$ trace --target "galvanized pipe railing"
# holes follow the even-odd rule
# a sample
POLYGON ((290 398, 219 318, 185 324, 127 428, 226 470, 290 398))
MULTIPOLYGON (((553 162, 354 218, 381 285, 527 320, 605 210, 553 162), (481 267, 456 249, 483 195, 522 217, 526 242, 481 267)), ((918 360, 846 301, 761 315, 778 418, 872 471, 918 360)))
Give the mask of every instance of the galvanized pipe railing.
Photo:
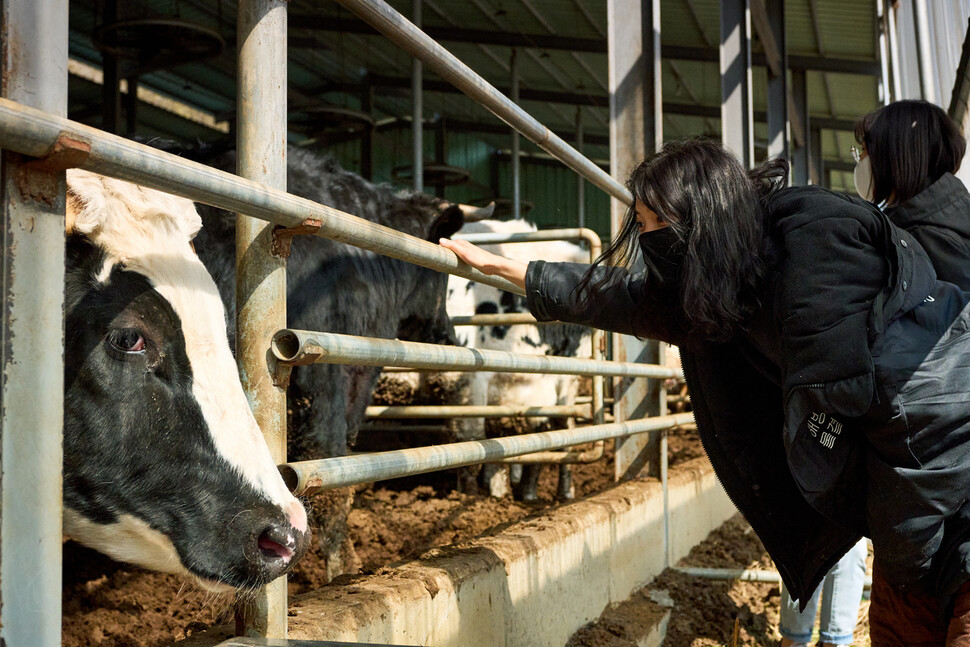
POLYGON ((506 314, 494 314, 460 315, 451 317, 450 319, 453 326, 498 326, 528 324, 537 325, 563 323, 557 321, 539 322, 529 313, 508 313, 506 314))
MULTIPOLYGON (((65 188, 63 171, 55 163, 48 167, 4 154, 0 203, 2 244, 0 349, 0 511, 0 644, 12 646, 55 647, 61 645, 62 573, 62 504, 64 348, 65 188)), ((31 2, 3 2, 0 27, 2 90, 6 97, 59 113, 68 111, 68 0, 35 0, 31 2)))
POLYGON ((580 417, 587 418, 591 417, 591 406, 587 405, 552 405, 540 406, 488 405, 416 405, 394 406, 368 406, 365 411, 366 417, 372 419, 415 419, 438 418, 495 417, 580 417))
POLYGON ((461 442, 443 445, 290 463, 280 466, 285 482, 296 495, 300 496, 324 489, 329 489, 497 461, 506 458, 656 430, 687 423, 693 419, 693 414, 676 414, 622 422, 500 438, 461 442))
POLYGON ((593 230, 586 228, 562 228, 558 229, 546 229, 527 232, 505 233, 478 233, 456 234, 455 238, 465 240, 477 245, 490 244, 540 242, 545 242, 567 240, 581 240, 586 241, 597 248, 601 247, 600 237, 593 230))
POLYGON ((413 56, 419 59, 439 75, 529 139, 608 194, 627 204, 632 203, 632 196, 623 186, 587 158, 518 106, 389 5, 381 0, 337 0, 413 56))
MULTIPOLYGON (((481 233, 458 235, 457 237, 478 244, 499 244, 541 242, 565 240, 579 240, 587 243, 591 263, 599 257, 602 247, 600 238, 596 232, 583 226, 579 228, 552 229, 530 232, 500 233, 481 233)), ((546 463, 589 463, 600 459, 605 451, 603 441, 599 441, 593 449, 585 452, 544 452, 517 458, 507 458, 502 462, 539 464, 546 463)), ((591 416, 594 424, 602 424, 606 422, 604 376, 594 374, 591 385, 591 416)), ((591 359, 602 360, 604 355, 603 332, 594 328, 591 335, 591 359)), ((511 313, 503 315, 478 315, 467 318, 473 322, 485 317, 491 317, 498 321, 504 318, 527 314, 528 313, 511 313)), ((529 313, 528 318, 534 321, 534 317, 529 313)), ((501 325, 496 322, 491 325, 501 325)))
POLYGON ((272 351, 280 364, 293 366, 323 363, 374 366, 394 366, 423 369, 482 371, 666 378, 683 375, 677 369, 656 365, 538 355, 526 355, 500 351, 476 349, 320 332, 285 329, 275 333, 272 343, 272 351))
POLYGON ((81 164, 82 168, 278 224, 287 227, 297 226, 310 219, 320 226, 317 235, 439 271, 457 275, 521 295, 523 291, 509 281, 482 273, 459 261, 454 254, 438 245, 352 215, 180 157, 5 99, 0 99, 0 148, 39 158, 53 148, 62 134, 90 146, 90 152, 81 164))
MULTIPOLYGON (((276 189, 285 189, 287 176, 286 153, 287 113, 287 0, 239 0, 237 15, 237 172, 240 176, 276 189)), ((236 214, 236 305, 237 357, 241 382, 274 462, 285 462, 287 458, 286 390, 274 383, 266 358, 266 348, 273 333, 281 325, 286 326, 286 264, 284 259, 272 254, 274 225, 248 216, 249 210, 244 208, 236 214)), ((236 625, 243 635, 273 638, 287 638, 288 579, 284 576, 236 598, 236 625)))
MULTIPOLYGON (((718 580, 727 580, 748 581, 768 583, 781 583, 781 577, 778 571, 749 569, 712 568, 692 567, 673 567, 674 571, 695 577, 718 580)), ((866 576, 864 580, 864 589, 871 589, 872 583, 872 576, 866 576)))

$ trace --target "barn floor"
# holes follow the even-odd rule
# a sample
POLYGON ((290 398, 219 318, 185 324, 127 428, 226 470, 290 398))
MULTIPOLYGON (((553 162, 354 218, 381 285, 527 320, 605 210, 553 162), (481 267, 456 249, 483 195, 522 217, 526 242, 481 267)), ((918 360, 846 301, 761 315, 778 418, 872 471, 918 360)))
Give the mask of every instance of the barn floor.
MULTIPOLYGON (((690 576, 668 569, 614 612, 607 612, 596 622, 583 627, 573 635, 566 647, 635 647, 639 638, 648 630, 641 619, 654 617, 672 602, 663 647, 710 647, 735 644, 739 647, 773 647, 781 643, 777 629, 780 599, 779 585, 766 583, 710 580, 690 576), (731 642, 736 618, 739 627, 737 643, 731 642)), ((774 569, 773 563, 749 525, 736 514, 678 562, 678 566, 725 568, 774 569)), ((857 647, 869 647, 868 626, 868 601, 862 601, 853 644, 857 647)))
MULTIPOLYGON (((68 543, 65 549, 65 576, 63 640, 64 647, 161 647, 229 619, 230 599, 206 594, 174 577, 123 568, 68 543)), ((529 504, 450 491, 444 477, 400 481, 359 489, 350 519, 355 546, 366 572, 373 572, 385 564, 421 554, 431 548, 494 532, 511 523, 554 506, 554 471, 546 470, 540 485, 540 501, 529 504)), ((776 586, 752 583, 732 583, 695 580, 667 571, 651 587, 667 590, 676 603, 664 645, 696 647, 728 643, 735 616, 741 618, 741 645, 774 645, 779 594, 776 586)), ((771 568, 759 542, 740 520, 726 524, 686 558, 684 565, 729 567, 759 565, 771 568)), ((636 634, 641 617, 634 605, 625 622, 615 616, 585 628, 575 635, 569 645, 580 647, 635 645, 623 633, 636 634)), ((611 483, 611 463, 604 461, 574 469, 578 496, 598 491, 611 483)), ((307 591, 321 584, 319 556, 311 554, 297 567, 290 580, 291 594, 307 591)), ((669 440, 671 467, 702 454, 695 436, 674 434, 669 440)))

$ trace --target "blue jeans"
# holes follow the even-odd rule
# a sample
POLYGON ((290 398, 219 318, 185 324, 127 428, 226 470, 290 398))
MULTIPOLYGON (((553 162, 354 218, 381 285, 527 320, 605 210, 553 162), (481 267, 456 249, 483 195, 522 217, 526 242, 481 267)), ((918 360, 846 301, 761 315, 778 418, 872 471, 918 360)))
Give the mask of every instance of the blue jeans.
POLYGON ((808 644, 811 639, 817 611, 821 597, 820 642, 841 645, 851 645, 864 586, 866 572, 867 542, 863 538, 845 554, 842 558, 828 573, 809 601, 804 612, 799 612, 799 601, 792 600, 784 586, 782 588, 779 629, 782 636, 791 640, 796 644, 808 644))

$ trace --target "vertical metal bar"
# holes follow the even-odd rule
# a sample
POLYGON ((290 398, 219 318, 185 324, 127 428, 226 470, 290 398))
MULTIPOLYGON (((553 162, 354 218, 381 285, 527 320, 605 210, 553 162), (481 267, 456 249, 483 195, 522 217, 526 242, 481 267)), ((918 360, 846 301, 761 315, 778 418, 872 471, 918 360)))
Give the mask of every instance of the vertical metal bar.
MULTIPOLYGON (((576 173, 577 185, 577 226, 581 228, 585 227, 585 179, 580 175, 576 173)), ((583 113, 582 106, 576 106, 576 148, 579 153, 583 155, 584 147, 584 132, 583 113)))
POLYGON ((784 0, 766 0, 766 11, 771 30, 778 48, 781 61, 781 71, 776 76, 768 72, 768 156, 789 159, 790 139, 788 112, 788 83, 787 79, 788 63, 784 16, 784 0))
MULTIPOLYGON (((120 87, 120 64, 117 57, 105 51, 102 55, 103 80, 102 91, 102 129, 113 134, 117 134, 122 110, 120 87)), ((109 24, 117 21, 119 17, 118 0, 105 0, 101 17, 102 24, 109 24)), ((105 45, 113 45, 115 41, 115 33, 110 31, 105 34, 105 45)))
MULTIPOLYGON (((513 218, 517 220, 521 219, 521 173, 520 136, 517 130, 513 129, 512 134, 511 160, 512 184, 513 218)), ((519 76, 517 50, 513 48, 511 52, 510 66, 511 76, 511 99, 514 104, 519 105, 519 76)))
POLYGON ((792 180, 794 185, 801 186, 807 185, 809 180, 810 151, 811 147, 809 133, 810 120, 809 116, 806 74, 805 70, 792 70, 792 95, 793 105, 803 132, 801 133, 802 145, 793 147, 792 156, 792 180))
POLYGON ((926 0, 913 0, 917 58, 918 58, 920 77, 920 85, 923 99, 931 103, 938 104, 936 85, 936 76, 934 72, 932 49, 932 41, 930 35, 929 15, 926 0))
MULTIPOLYGON (((375 126, 371 123, 365 127, 361 141, 361 175, 369 181, 373 181, 373 157, 375 126)), ((362 111, 369 115, 373 116, 373 110, 374 88, 369 76, 365 80, 362 90, 361 101, 361 107, 362 111)))
POLYGON ((809 164, 810 179, 813 184, 823 186, 823 165, 821 135, 821 129, 816 127, 810 127, 809 164))
POLYGON ((722 90, 721 118, 722 122, 722 140, 725 146, 736 154, 746 168, 751 167, 754 161, 751 56, 751 27, 748 0, 721 0, 721 13, 720 66, 722 90))
MULTIPOLYGON (((435 131, 435 159, 439 165, 447 165, 447 120, 442 114, 437 121, 435 131)), ((435 186, 435 193, 438 197, 445 198, 445 193, 446 185, 443 181, 435 186)))
MULTIPOLYGON (((608 54, 609 64, 611 172, 616 181, 623 182, 636 164, 662 144, 662 125, 659 101, 661 95, 660 52, 660 0, 609 0, 608 5, 608 54)), ((658 414, 660 398, 659 380, 621 379, 614 389, 614 417, 618 422, 658 414)), ((633 477, 647 464, 650 475, 659 476, 659 444, 657 434, 643 434, 617 441, 615 472, 617 479, 633 477)), ((614 360, 656 363, 659 353, 658 343, 654 341, 643 342, 633 337, 613 335, 614 360)), ((627 212, 627 205, 617 200, 611 200, 611 230, 613 237, 620 231, 627 212)))
POLYGON ((127 93, 124 98, 125 130, 125 135, 131 137, 137 133, 137 99, 138 77, 134 75, 126 78, 127 93))
MULTIPOLYGON (((412 128, 413 158, 413 190, 419 193, 424 191, 423 160, 423 72, 421 60, 416 57, 412 59, 412 90, 413 112, 412 128)), ((413 21, 415 26, 419 28, 422 26, 422 0, 413 0, 413 21)))
MULTIPOLYGON (((64 233, 65 185, 64 172, 49 172, 50 185, 30 199, 19 192, 18 173, 34 174, 23 166, 24 160, 7 151, 2 164, 3 313, 0 346, 0 423, 2 471, 0 501, 0 644, 52 646, 61 645, 63 350, 64 233)), ((4 0, 2 18, 2 93, 4 97, 62 116, 67 116, 68 0, 39 0, 27 2, 4 0)))
POLYGON ((640 7, 641 48, 643 57, 644 75, 642 79, 643 135, 645 154, 649 154, 660 150, 663 144, 661 79, 662 75, 661 42, 661 12, 659 0, 641 0, 640 7))
MULTIPOLYGON (((286 189, 287 77, 287 0, 241 0, 238 6, 238 68, 237 101, 238 121, 237 138, 239 175, 279 189, 286 189)), ((286 324, 286 302, 285 261, 270 254, 273 224, 239 214, 237 218, 237 248, 236 252, 237 352, 242 384, 274 458, 279 464, 286 461, 286 392, 273 383, 268 351, 273 334, 286 324)), ((287 600, 286 577, 280 577, 237 607, 237 632, 249 636, 286 637, 287 600)))
POLYGON ((877 52, 880 64, 880 94, 879 98, 883 105, 888 105, 892 100, 891 82, 889 69, 888 36, 888 23, 885 3, 884 0, 877 0, 877 21, 876 26, 878 47, 877 52))
POLYGON ((893 100, 899 100, 903 98, 902 91, 902 75, 900 61, 898 37, 896 8, 895 3, 891 0, 886 0, 886 18, 889 47, 889 63, 890 73, 892 80, 892 94, 893 100))

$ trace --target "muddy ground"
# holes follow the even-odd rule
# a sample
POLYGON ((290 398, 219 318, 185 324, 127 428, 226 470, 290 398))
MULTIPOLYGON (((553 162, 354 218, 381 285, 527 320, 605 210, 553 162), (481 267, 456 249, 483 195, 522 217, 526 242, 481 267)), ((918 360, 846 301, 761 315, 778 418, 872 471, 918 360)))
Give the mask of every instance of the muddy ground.
MULTIPOLYGON (((209 594, 173 576, 148 572, 113 563, 68 541, 65 545, 65 583, 63 601, 63 643, 65 647, 161 647, 231 618, 231 598, 209 594)), ((502 530, 506 525, 555 505, 555 471, 546 468, 540 483, 540 501, 529 503, 456 492, 452 488, 456 478, 452 472, 358 487, 350 522, 356 550, 366 572, 371 572, 386 564, 416 556, 431 548, 502 530)), ((740 619, 742 640, 737 645, 773 645, 777 641, 774 631, 779 595, 777 585, 699 581, 666 571, 651 588, 666 590, 677 603, 665 646, 727 645, 735 617, 740 619)), ((741 521, 733 521, 714 534, 712 539, 696 548, 684 562, 700 566, 771 566, 759 542, 741 521)), ((579 647, 631 645, 622 635, 637 622, 633 616, 626 627, 614 618, 609 627, 595 625, 582 629, 569 644, 579 647)), ((573 468, 577 496, 585 496, 612 484, 612 463, 609 459, 573 468)), ((288 582, 291 594, 301 593, 323 584, 320 557, 312 551, 295 569, 288 582)), ((669 441, 670 467, 704 454, 693 431, 672 432, 669 441)))

